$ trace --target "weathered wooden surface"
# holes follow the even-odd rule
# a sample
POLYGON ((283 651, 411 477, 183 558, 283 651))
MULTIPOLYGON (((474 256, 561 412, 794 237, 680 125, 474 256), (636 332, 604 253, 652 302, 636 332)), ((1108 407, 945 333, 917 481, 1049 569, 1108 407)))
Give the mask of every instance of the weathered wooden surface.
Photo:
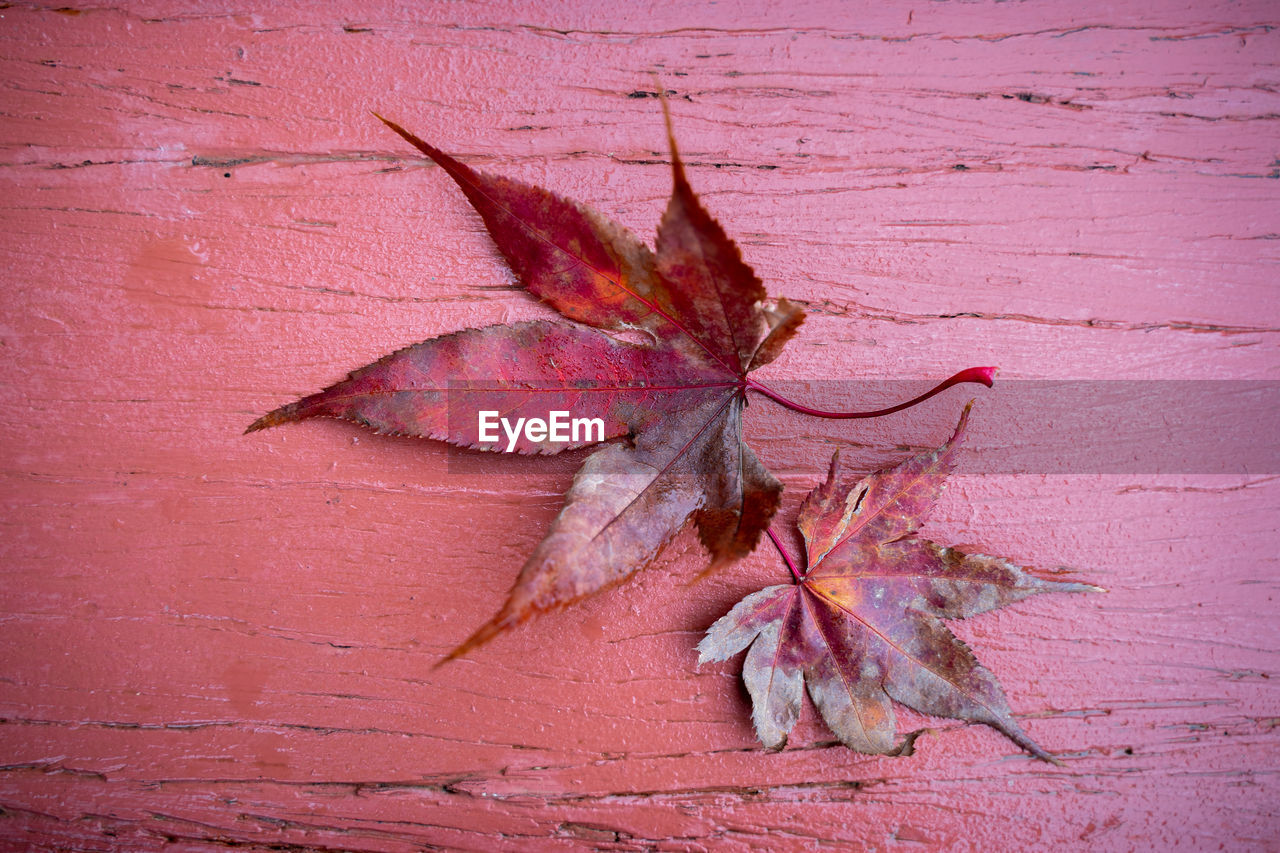
MULTIPOLYGON (((1028 732, 1067 763, 1063 770, 1031 760, 990 730, 902 715, 902 729, 929 727, 910 758, 867 758, 833 747, 810 708, 785 753, 756 749, 736 664, 693 670, 699 633, 743 594, 786 575, 767 549, 711 580, 689 585, 701 565, 691 536, 633 584, 534 623, 439 671, 432 663, 491 614, 554 513, 579 457, 519 465, 460 465, 441 444, 381 438, 323 421, 242 437, 251 419, 397 347, 452 329, 547 315, 512 284, 459 193, 368 115, 375 108, 479 166, 547 185, 651 235, 670 181, 651 71, 669 88, 691 180, 773 292, 808 302, 814 316, 765 378, 939 378, 967 364, 1000 364, 1003 378, 1276 379, 1280 17, 1273 3, 810 4, 787 13, 763 2, 615 11, 612 3, 277 5, 146 3, 64 9, 19 4, 0 9, 2 148, 0 511, 0 837, 8 844, 97 850, 254 844, 371 850, 576 848, 689 850, 920 843, 966 849, 1266 848, 1278 834, 1276 471, 1225 474, 1033 472, 957 478, 926 532, 1042 566, 1072 565, 1108 595, 1037 600, 956 627, 1003 682, 1028 732)), ((942 439, 965 394, 951 391, 918 419, 855 425, 812 422, 758 400, 747 417, 758 454, 787 481, 786 522, 840 441, 858 441, 868 454, 942 439)))

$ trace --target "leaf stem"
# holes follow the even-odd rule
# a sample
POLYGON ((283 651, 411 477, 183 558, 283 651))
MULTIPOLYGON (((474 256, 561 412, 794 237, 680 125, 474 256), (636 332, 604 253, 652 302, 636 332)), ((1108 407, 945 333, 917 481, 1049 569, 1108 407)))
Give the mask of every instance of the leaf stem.
POLYGON ((788 400, 770 389, 749 378, 745 380, 747 386, 784 407, 812 416, 836 419, 853 419, 878 417, 894 413, 916 405, 957 384, 978 383, 991 388, 997 367, 974 367, 960 371, 930 390, 908 401, 887 408, 864 412, 831 412, 819 410, 788 400))
POLYGON ((766 528, 766 533, 773 543, 782 557, 797 584, 802 582, 802 578, 791 558, 771 528, 766 528))

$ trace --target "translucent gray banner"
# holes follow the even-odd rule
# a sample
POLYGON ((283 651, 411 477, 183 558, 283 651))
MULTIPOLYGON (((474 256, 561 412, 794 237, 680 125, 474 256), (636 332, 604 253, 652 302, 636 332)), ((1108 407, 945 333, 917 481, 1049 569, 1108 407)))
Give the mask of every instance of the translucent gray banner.
MULTIPOLYGON (((1136 380, 1042 381, 997 379, 994 387, 956 386, 916 407, 881 418, 862 420, 826 420, 789 410, 748 390, 749 407, 744 416, 744 435, 766 465, 823 465, 841 445, 870 469, 898 461, 913 452, 941 444, 949 436, 967 399, 977 400, 963 451, 959 456, 957 474, 1206 474, 1263 475, 1280 473, 1280 382, 1245 380, 1136 380)), ((889 380, 816 380, 769 383, 773 392, 808 408, 835 412, 881 410, 917 396, 932 385, 928 382, 889 380)), ((450 455, 450 471, 532 471, 546 460, 514 454, 456 449, 450 455)), ((450 431, 477 420, 471 394, 450 393, 450 431)), ((547 403, 548 413, 563 409, 574 415, 572 404, 547 403)), ((542 388, 535 398, 555 401, 554 389, 542 388)), ((580 385, 571 392, 578 398, 593 391, 580 385)), ((667 418, 688 418, 683 409, 667 418)), ((613 387, 598 393, 626 394, 613 387)), ((677 428, 697 428, 696 424, 676 423, 677 428)))

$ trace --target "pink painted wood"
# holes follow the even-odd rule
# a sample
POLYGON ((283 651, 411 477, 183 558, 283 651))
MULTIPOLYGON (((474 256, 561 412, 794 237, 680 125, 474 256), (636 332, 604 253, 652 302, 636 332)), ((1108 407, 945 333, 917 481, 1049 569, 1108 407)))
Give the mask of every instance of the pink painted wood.
MULTIPOLYGON (((1277 141, 1280 23, 1273 3, 886 4, 727 2, 678 9, 600 3, 280 4, 259 12, 225 3, 139 2, 58 9, 21 2, 0 9, 3 105, 0 475, 0 808, 4 844, 97 850, 272 845, 369 850, 574 848, 692 850, 914 843, 963 849, 1263 848, 1278 833, 1276 477, 1257 474, 971 473, 956 479, 926 532, 1041 566, 1071 565, 1107 595, 1036 600, 956 626, 1001 680, 1028 732, 1067 763, 1063 770, 1031 760, 991 730, 902 713, 902 730, 929 727, 910 758, 868 758, 834 747, 810 708, 784 753, 757 749, 735 664, 693 669, 699 633, 744 593, 787 576, 768 547, 711 580, 690 584, 702 564, 691 536, 632 584, 530 625, 439 671, 431 665, 492 613, 553 515, 579 458, 461 466, 441 444, 381 438, 329 421, 242 437, 251 419, 395 348, 453 329, 549 315, 515 288, 459 193, 368 114, 374 108, 480 167, 546 185, 651 235, 670 182, 651 71, 669 88, 691 180, 773 292, 807 302, 811 320, 762 381, 855 377, 936 379, 969 364, 1000 364, 1003 379, 1277 379, 1277 141)), ((787 483, 786 522, 838 444, 859 443, 869 465, 942 438, 966 394, 950 390, 919 420, 820 424, 758 400, 747 416, 754 446, 787 483)), ((999 383, 975 410, 974 442, 1001 399, 999 383)))

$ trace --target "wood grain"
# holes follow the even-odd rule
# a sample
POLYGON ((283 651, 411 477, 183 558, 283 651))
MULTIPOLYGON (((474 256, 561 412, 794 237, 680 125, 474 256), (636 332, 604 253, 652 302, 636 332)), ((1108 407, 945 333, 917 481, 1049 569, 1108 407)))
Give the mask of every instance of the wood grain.
MULTIPOLYGON (((431 665, 492 613, 555 512, 580 456, 476 467, 437 443, 382 438, 330 421, 241 436, 253 418, 400 346, 460 328, 550 315, 516 288, 460 195, 368 114, 374 108, 478 167, 542 184, 651 235, 670 187, 653 72, 670 95, 690 180, 773 293, 808 303, 810 322, 761 380, 938 379, 971 364, 1000 364, 1002 379, 1277 380, 1280 22, 1273 3, 806 4, 787 12, 761 1, 620 10, 607 3, 275 4, 136 2, 107 7, 12 4, 0 10, 0 207, 5 237, 0 243, 0 390, 0 840, 15 847, 71 849, 564 849, 663 850, 927 846, 960 849, 1276 848, 1278 787, 1277 470, 1215 474, 1046 471, 958 476, 925 532, 1045 568, 1068 565, 1109 594, 1034 601, 955 626, 1005 685, 1021 723, 1068 767, 1035 763, 991 731, 901 713, 901 730, 927 729, 909 758, 868 758, 835 747, 809 707, 785 752, 767 755, 754 742, 736 664, 693 669, 699 634, 742 595, 786 575, 766 549, 706 582, 696 540, 684 535, 655 570, 572 611, 542 618, 447 668, 431 665)), ((853 442, 868 467, 945 436, 966 393, 952 389, 911 419, 853 426, 805 420, 757 399, 746 416, 756 452, 787 483, 782 530, 838 445, 853 442)), ((975 409, 975 442, 1001 394, 1000 383, 975 409)))

